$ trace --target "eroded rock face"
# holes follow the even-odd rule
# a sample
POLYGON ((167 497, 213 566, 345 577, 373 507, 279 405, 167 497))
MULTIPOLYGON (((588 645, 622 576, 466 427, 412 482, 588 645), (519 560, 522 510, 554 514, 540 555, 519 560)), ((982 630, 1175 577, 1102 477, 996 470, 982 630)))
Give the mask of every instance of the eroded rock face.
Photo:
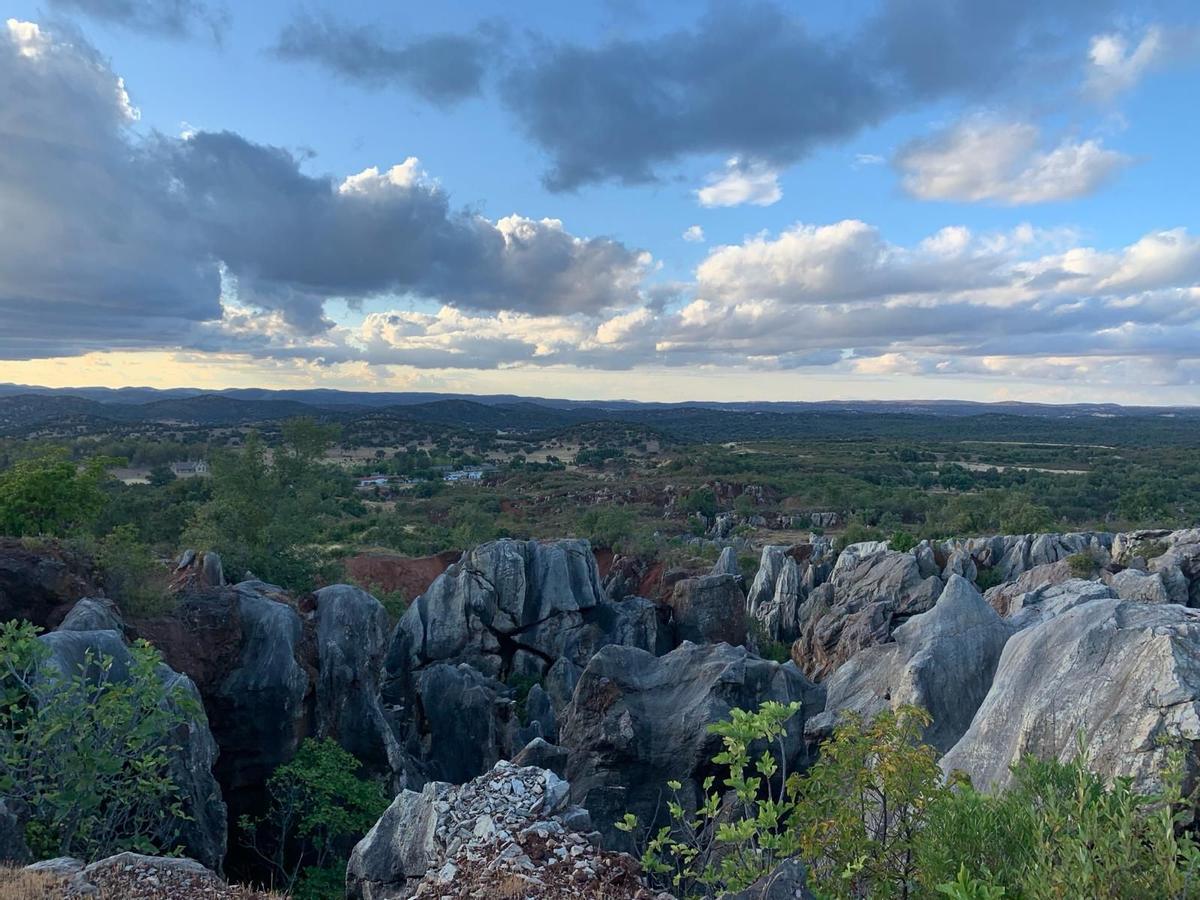
POLYGON ((674 628, 677 641, 690 641, 694 643, 709 643, 724 642, 735 646, 746 643, 745 599, 739 584, 739 576, 721 574, 686 579, 675 584, 669 604, 673 612, 674 628))
MULTIPOLYGON (((199 693, 190 679, 165 665, 160 665, 156 674, 167 693, 179 691, 190 700, 199 711, 198 715, 185 715, 183 723, 171 739, 180 748, 171 754, 169 773, 182 794, 182 806, 186 817, 169 824, 188 853, 210 867, 219 868, 224 858, 226 847, 227 812, 220 788, 212 773, 217 756, 217 746, 204 715, 199 693)), ((110 630, 95 631, 61 630, 44 635, 39 638, 51 651, 44 664, 46 673, 52 671, 71 678, 82 672, 90 678, 99 675, 93 661, 107 656, 113 660, 108 677, 118 683, 129 679, 130 653, 120 634, 110 630)))
POLYGON ((1001 619, 967 579, 953 573, 932 609, 911 618, 893 632, 894 642, 862 649, 826 680, 826 710, 808 721, 805 731, 816 740, 829 735, 841 714, 852 711, 868 719, 885 709, 914 704, 928 711, 934 719, 923 736, 927 742, 944 753, 963 735, 988 692, 1003 646, 1015 629, 1001 619))
POLYGON ((1171 599, 1166 583, 1161 574, 1145 572, 1133 569, 1127 569, 1107 577, 1106 582, 1120 599, 1152 603, 1169 603, 1171 599))
POLYGON ((943 583, 937 576, 922 577, 916 557, 912 554, 895 552, 872 544, 857 544, 846 548, 838 559, 828 582, 815 588, 799 611, 799 635, 792 648, 792 659, 809 677, 824 678, 862 648, 889 642, 893 631, 909 618, 931 608, 942 591, 943 583))
POLYGON ((217 768, 221 782, 232 790, 259 790, 276 767, 292 758, 301 739, 308 733, 306 700, 311 686, 309 671, 301 662, 303 627, 300 615, 277 587, 256 581, 238 583, 226 596, 236 607, 239 638, 235 665, 205 695, 209 717, 222 752, 217 768))
POLYGON ((42 628, 56 628, 79 598, 99 594, 96 575, 91 561, 52 542, 30 546, 15 538, 0 538, 0 621, 27 620, 42 628))
POLYGON ((594 556, 587 541, 568 540, 545 543, 504 539, 475 547, 448 569, 407 609, 394 634, 387 667, 396 675, 435 662, 465 662, 492 677, 508 677, 516 655, 520 650, 535 658, 542 674, 557 658, 571 653, 585 623, 585 614, 605 601, 594 556))
POLYGON ((404 897, 438 897, 453 889, 455 896, 534 896, 572 898, 606 897, 621 900, 654 896, 642 887, 636 862, 627 856, 601 850, 585 835, 591 824, 585 811, 569 806, 569 785, 549 770, 501 761, 485 774, 458 787, 434 781, 419 792, 403 791, 353 851, 347 868, 346 895, 351 900, 387 900, 404 897))
POLYGON ((1114 599, 1097 599, 1070 608, 1013 636, 1004 647, 990 691, 965 734, 941 760, 944 771, 964 770, 981 789, 1001 788, 1011 781, 1010 766, 1025 754, 1068 761, 1076 752, 1076 734, 1082 734, 1085 761, 1090 769, 1106 776, 1131 776, 1138 791, 1156 787, 1167 749, 1159 743, 1160 736, 1192 750, 1200 743, 1200 612, 1171 604, 1152 604, 1114 599))
POLYGON ((341 584, 320 589, 314 594, 316 607, 312 615, 315 625, 318 668, 315 696, 317 737, 334 737, 343 748, 373 767, 394 770, 402 765, 399 747, 391 731, 379 698, 381 676, 389 639, 389 621, 386 611, 373 596, 353 586, 341 584))
POLYGON ((694 797, 721 743, 706 727, 729 716, 731 708, 756 709, 764 700, 799 701, 804 705, 789 729, 786 750, 789 772, 808 763, 802 731, 804 719, 823 708, 823 693, 791 665, 782 665, 752 656, 743 648, 722 644, 699 646, 686 642, 667 655, 657 658, 642 650, 613 646, 602 648, 585 667, 571 701, 561 715, 560 743, 567 751, 573 799, 588 809, 609 846, 625 847, 626 837, 611 826, 629 811, 648 824, 666 814, 660 800, 667 780, 676 779, 684 784, 683 794, 694 797))

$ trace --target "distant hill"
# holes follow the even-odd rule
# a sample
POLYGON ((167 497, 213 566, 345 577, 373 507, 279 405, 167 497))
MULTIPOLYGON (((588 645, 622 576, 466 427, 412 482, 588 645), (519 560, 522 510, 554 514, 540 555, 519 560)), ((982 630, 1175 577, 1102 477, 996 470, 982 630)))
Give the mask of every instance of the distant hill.
POLYGON ((1122 444, 1163 443, 1200 445, 1200 407, 1126 407, 1113 404, 986 403, 966 401, 847 401, 707 403, 643 403, 631 401, 575 401, 502 395, 478 396, 427 393, 244 389, 205 392, 192 389, 109 388, 49 389, 0 384, 0 435, 23 435, 43 429, 80 430, 133 423, 210 427, 264 424, 304 415, 344 423, 383 419, 480 431, 522 433, 553 431, 589 423, 624 423, 649 428, 678 440, 700 442, 757 439, 864 439, 886 437, 923 440, 1004 440, 1122 444))

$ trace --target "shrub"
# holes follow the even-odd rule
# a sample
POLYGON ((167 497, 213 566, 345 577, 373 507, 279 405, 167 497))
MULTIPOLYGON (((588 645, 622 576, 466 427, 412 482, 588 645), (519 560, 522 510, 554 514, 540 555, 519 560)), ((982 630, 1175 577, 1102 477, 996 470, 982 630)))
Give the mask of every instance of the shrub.
MULTIPOLYGON (((710 725, 708 730, 721 736, 724 749, 712 760, 729 771, 722 783, 729 789, 733 815, 721 792, 714 791, 715 777, 705 778, 700 805, 694 812, 684 808, 679 796, 680 782, 667 782, 672 794, 667 806, 671 821, 648 838, 642 857, 644 871, 686 897, 698 891, 704 896, 743 889, 768 872, 791 850, 790 836, 781 826, 795 809, 784 793, 787 780, 783 750, 788 725, 802 705, 797 702, 786 704, 768 701, 755 712, 733 709, 729 720, 710 725), (764 747, 760 755, 751 759, 752 748, 764 747), (780 752, 778 759, 772 750, 777 746, 780 752)), ((615 827, 628 833, 636 833, 641 825, 633 814, 627 814, 615 827)))
POLYGON ((112 657, 88 654, 79 672, 62 673, 44 664, 49 651, 31 624, 11 622, 0 625, 0 795, 13 799, 28 814, 27 842, 38 857, 64 855, 92 859, 129 849, 153 853, 173 850, 176 840, 175 826, 183 816, 180 790, 170 775, 171 754, 178 749, 172 737, 186 720, 203 716, 202 708, 180 687, 165 689, 156 672, 162 657, 144 640, 131 645, 127 678, 117 678, 112 657))
POLYGON ((982 592, 987 590, 1000 584, 1004 581, 1001 571, 998 567, 991 567, 987 568, 978 568, 975 583, 978 589, 982 592))
POLYGON ((116 527, 98 543, 95 556, 96 561, 102 570, 109 593, 114 596, 123 612, 136 617, 148 617, 164 613, 171 608, 172 602, 166 590, 166 571, 156 561, 148 548, 139 541, 137 526, 126 524, 116 527))
POLYGON ((821 749, 821 757, 806 773, 793 775, 789 787, 794 803, 788 826, 794 831, 795 850, 810 863, 811 876, 832 897, 905 896, 917 875, 916 860, 917 841, 932 806, 944 792, 936 751, 920 742, 921 730, 931 722, 927 713, 914 707, 902 707, 897 712, 885 711, 867 723, 850 714, 821 749))
POLYGON ((679 504, 680 511, 687 514, 695 513, 711 520, 717 513, 717 499, 713 490, 704 486, 691 491, 683 497, 679 504))
POLYGON ((906 552, 912 550, 917 544, 916 538, 909 532, 902 530, 895 530, 888 539, 890 549, 899 552, 906 552))
POLYGON ((339 896, 342 882, 331 874, 338 871, 344 879, 344 865, 354 844, 374 825, 389 803, 381 784, 360 776, 361 763, 330 738, 303 740, 293 760, 277 768, 267 781, 269 808, 261 818, 242 817, 239 821, 242 843, 254 852, 271 871, 274 884, 286 893, 305 900, 319 900, 336 894, 327 893, 330 883, 337 883, 339 896))
POLYGON ((1068 566, 1071 575, 1076 578, 1088 579, 1094 576, 1097 570, 1098 566, 1097 562, 1094 557, 1087 553, 1082 552, 1074 554, 1067 558, 1068 566))

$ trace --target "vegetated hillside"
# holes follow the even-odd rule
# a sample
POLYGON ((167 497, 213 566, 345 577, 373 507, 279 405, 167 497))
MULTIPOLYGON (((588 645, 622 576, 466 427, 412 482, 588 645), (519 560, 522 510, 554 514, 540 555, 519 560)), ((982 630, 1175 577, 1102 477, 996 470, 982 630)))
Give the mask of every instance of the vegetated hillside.
POLYGON ((105 402, 62 394, 12 394, 0 397, 0 434, 19 435, 25 430, 48 429, 71 433, 104 423, 176 423, 210 426, 232 426, 276 422, 301 415, 351 425, 358 419, 388 416, 395 420, 495 433, 533 434, 590 422, 614 422, 648 426, 681 442, 718 442, 735 440, 889 438, 913 440, 1013 440, 1134 446, 1200 444, 1200 412, 1191 409, 1159 410, 1098 405, 1055 407, 1033 404, 980 404, 949 402, 922 404, 591 404, 562 405, 539 401, 503 402, 456 398, 385 405, 366 394, 327 392, 275 392, 254 390, 171 397, 143 402, 105 402))

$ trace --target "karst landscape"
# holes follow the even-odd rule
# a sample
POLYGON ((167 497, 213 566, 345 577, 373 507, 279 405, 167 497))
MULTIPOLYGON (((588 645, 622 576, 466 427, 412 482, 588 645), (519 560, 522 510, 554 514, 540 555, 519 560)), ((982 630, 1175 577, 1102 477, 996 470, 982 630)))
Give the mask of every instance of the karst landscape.
POLYGON ((889 0, 818 4, 788 0, 339 2, 319 0, 5 0, 0 19, 0 900, 1200 900, 1200 116, 1200 8, 1194 0, 889 0))

